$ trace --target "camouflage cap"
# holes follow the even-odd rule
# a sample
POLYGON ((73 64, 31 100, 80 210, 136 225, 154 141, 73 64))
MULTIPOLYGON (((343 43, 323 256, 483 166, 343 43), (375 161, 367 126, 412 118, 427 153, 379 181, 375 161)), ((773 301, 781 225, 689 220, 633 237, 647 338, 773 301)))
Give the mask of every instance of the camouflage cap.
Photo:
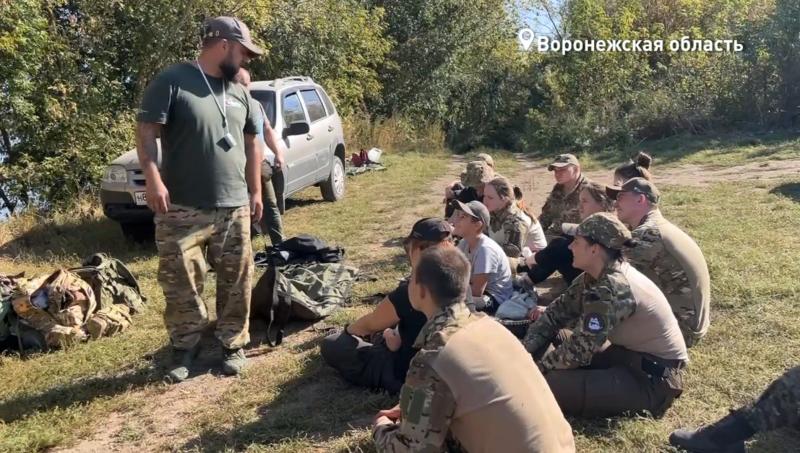
POLYGON ((486 153, 480 153, 476 155, 475 160, 481 160, 485 162, 490 167, 494 169, 494 161, 491 155, 490 155, 486 153))
POLYGON ((628 179, 621 187, 607 187, 606 192, 610 199, 616 200, 620 192, 632 192, 643 195, 653 204, 657 204, 660 198, 660 191, 656 188, 654 184, 646 179, 639 177, 628 179))
POLYGON ((631 233, 628 229, 613 213, 601 212, 592 215, 588 217, 579 224, 563 224, 562 228, 565 233, 574 236, 580 236, 589 238, 596 242, 601 244, 610 249, 621 250, 626 242, 632 238, 631 233))
POLYGON ((560 168, 564 167, 568 165, 572 165, 579 166, 579 162, 576 156, 572 154, 561 154, 556 157, 552 163, 548 165, 548 171, 552 171, 556 168, 560 168))
POLYGON ((474 188, 482 184, 487 183, 493 179, 494 173, 492 169, 485 161, 477 160, 468 163, 465 171, 461 175, 461 181, 465 186, 474 188))

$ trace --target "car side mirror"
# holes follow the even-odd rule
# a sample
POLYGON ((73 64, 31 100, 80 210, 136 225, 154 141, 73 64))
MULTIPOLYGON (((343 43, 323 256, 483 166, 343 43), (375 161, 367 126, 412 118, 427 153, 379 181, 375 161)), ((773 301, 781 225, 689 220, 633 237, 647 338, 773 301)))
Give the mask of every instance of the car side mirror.
POLYGON ((308 122, 293 122, 287 127, 283 131, 283 136, 285 137, 297 135, 301 135, 309 133, 310 128, 308 122))

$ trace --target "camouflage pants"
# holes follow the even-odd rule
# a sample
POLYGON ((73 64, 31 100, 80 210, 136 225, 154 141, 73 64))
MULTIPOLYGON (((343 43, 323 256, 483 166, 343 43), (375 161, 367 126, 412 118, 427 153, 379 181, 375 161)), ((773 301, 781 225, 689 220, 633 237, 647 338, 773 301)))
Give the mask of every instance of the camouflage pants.
POLYGON ((173 205, 168 213, 155 215, 156 240, 159 256, 159 266, 158 279, 165 296, 166 306, 164 317, 173 347, 186 350, 197 344, 203 330, 208 325, 208 314, 202 295, 209 262, 216 272, 217 279, 216 298, 217 326, 216 336, 225 348, 234 349, 245 346, 249 341, 249 319, 253 265, 250 231, 249 207, 206 209, 199 209, 173 205))
POLYGON ((800 366, 791 369, 772 383, 755 403, 745 408, 742 412, 751 427, 762 432, 788 426, 793 427, 800 426, 800 366))

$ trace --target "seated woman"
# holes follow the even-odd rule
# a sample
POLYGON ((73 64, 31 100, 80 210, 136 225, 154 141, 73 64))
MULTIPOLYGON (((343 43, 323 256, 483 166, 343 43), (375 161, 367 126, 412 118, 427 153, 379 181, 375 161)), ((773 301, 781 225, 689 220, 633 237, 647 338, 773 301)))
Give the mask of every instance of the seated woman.
MULTIPOLYGON (((520 264, 517 269, 517 273, 525 273, 534 285, 543 282, 557 270, 569 285, 582 271, 573 266, 573 255, 569 248, 573 240, 572 236, 563 234, 552 239, 545 248, 525 259, 525 262, 520 264)), ((590 215, 599 212, 614 212, 614 202, 608 197, 605 186, 594 182, 587 182, 579 195, 579 210, 580 216, 583 220, 590 215)))
POLYGON ((562 410, 567 415, 589 417, 607 417, 646 411, 658 418, 663 414, 683 391, 682 370, 688 360, 687 349, 677 321, 665 296, 653 282, 626 262, 622 254, 623 247, 633 247, 630 230, 611 213, 596 213, 586 218, 580 225, 566 224, 565 228, 574 236, 571 247, 575 266, 583 271, 563 294, 538 315, 524 338, 525 347, 535 358, 562 410), (571 329, 571 334, 562 335, 562 341, 555 348, 551 346, 564 329, 571 329))
MULTIPOLYGON (((513 191, 516 205, 522 212, 527 225, 528 225, 528 236, 525 242, 525 246, 532 252, 538 251, 546 247, 547 241, 544 231, 536 216, 532 214, 525 203, 523 194, 519 186, 514 186, 513 191)), ((525 255, 524 248, 523 250, 523 255, 525 255)))
POLYGON ((640 177, 649 181, 652 180, 652 175, 650 169, 652 162, 652 157, 644 152, 639 152, 626 164, 624 164, 616 168, 614 174, 614 186, 621 186, 626 181, 632 178, 640 177))
POLYGON ((513 195, 511 186, 505 178, 497 177, 486 184, 484 191, 484 204, 490 213, 490 222, 486 234, 492 239, 499 244, 509 258, 512 269, 516 266, 518 259, 522 254, 522 250, 526 245, 530 223, 530 219, 518 208, 513 195))
POLYGON ((456 211, 451 219, 453 223, 453 234, 462 238, 458 245, 459 249, 466 255, 471 265, 470 289, 475 308, 480 311, 485 311, 490 314, 494 314, 498 307, 513 295, 511 271, 508 259, 499 244, 483 233, 490 222, 490 215, 488 210, 481 202, 473 201, 465 204, 457 201, 455 203, 456 211))
MULTIPOLYGON (((354 384, 375 389, 383 389, 393 393, 398 393, 404 381, 411 360, 416 353, 413 345, 426 321, 425 315, 411 308, 408 296, 407 281, 404 281, 378 304, 374 311, 345 326, 343 331, 333 334, 324 339, 321 345, 321 355, 327 363, 341 373, 346 380, 354 384), (378 340, 372 343, 363 338, 375 335, 378 340)), ((412 264, 423 250, 432 247, 453 247, 451 235, 452 227, 442 219, 425 218, 415 223, 409 235, 404 242, 404 247, 412 264)))

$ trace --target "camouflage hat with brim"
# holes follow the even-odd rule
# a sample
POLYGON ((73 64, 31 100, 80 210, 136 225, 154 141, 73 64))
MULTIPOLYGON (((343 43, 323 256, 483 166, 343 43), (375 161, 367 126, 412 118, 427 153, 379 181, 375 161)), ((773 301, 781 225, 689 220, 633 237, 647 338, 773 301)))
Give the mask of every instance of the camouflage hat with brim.
POLYGON ((490 155, 486 153, 480 153, 476 155, 475 160, 481 160, 485 162, 489 167, 494 168, 494 161, 491 155, 490 155))
POLYGON ((628 229, 614 214, 603 212, 591 215, 579 224, 563 224, 562 229, 565 233, 574 236, 579 236, 588 238, 610 249, 621 250, 632 237, 631 233, 628 229))
POLYGON ((548 165, 548 171, 552 171, 558 168, 564 167, 568 165, 572 165, 579 166, 579 162, 576 156, 572 154, 561 154, 556 157, 552 163, 548 165))
POLYGON ((494 176, 494 172, 485 161, 478 160, 480 161, 473 161, 468 163, 465 171, 461 175, 461 182, 467 187, 475 188, 492 180, 494 176))
POLYGON ((616 200, 619 194, 623 192, 631 192, 643 195, 653 204, 657 204, 660 199, 660 191, 656 188, 654 184, 646 179, 639 177, 628 179, 621 187, 606 187, 606 193, 612 200, 616 200))

